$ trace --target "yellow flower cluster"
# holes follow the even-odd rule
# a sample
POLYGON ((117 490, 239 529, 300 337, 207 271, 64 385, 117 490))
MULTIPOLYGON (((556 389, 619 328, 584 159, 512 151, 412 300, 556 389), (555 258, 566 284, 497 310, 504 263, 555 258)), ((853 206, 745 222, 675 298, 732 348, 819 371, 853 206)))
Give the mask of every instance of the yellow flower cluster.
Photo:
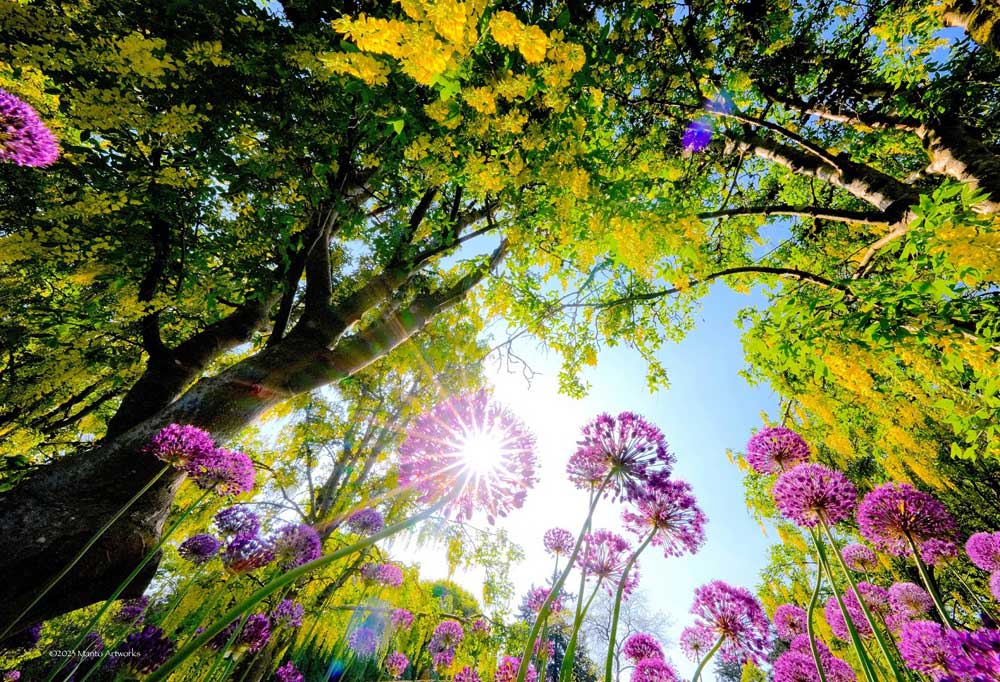
POLYGON ((489 27, 491 35, 498 44, 509 49, 517 48, 528 63, 540 63, 545 59, 549 44, 549 38, 539 27, 524 25, 513 13, 506 11, 499 11, 492 16, 489 27))

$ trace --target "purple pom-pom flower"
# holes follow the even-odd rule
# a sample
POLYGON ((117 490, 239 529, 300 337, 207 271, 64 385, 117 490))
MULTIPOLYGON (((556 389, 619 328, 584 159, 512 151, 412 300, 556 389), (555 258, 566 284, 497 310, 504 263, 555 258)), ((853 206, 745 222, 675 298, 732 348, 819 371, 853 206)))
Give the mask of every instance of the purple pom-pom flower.
POLYGON ((303 524, 287 525, 280 529, 270 541, 277 561, 282 568, 289 569, 297 567, 319 558, 322 552, 321 547, 321 540, 318 533, 313 527, 303 524))
POLYGON ((403 674, 409 664, 409 661, 405 654, 399 651, 388 654, 384 662, 384 668, 387 674, 394 678, 400 678, 403 674))
POLYGON ((178 548, 178 553, 181 557, 194 564, 204 564, 211 560, 219 551, 221 547, 221 542, 213 536, 208 534, 199 534, 190 537, 180 544, 178 548))
POLYGON ((854 543, 845 546, 841 551, 841 556, 844 562, 852 571, 861 572, 866 572, 875 570, 879 564, 878 559, 874 551, 870 548, 862 544, 854 543))
POLYGON ((384 526, 384 519, 381 513, 372 508, 366 508, 353 513, 347 520, 347 527, 354 533, 367 536, 378 532, 382 530, 384 526))
POLYGON ((821 522, 833 525, 849 517, 854 509, 857 493, 855 487, 842 473, 819 464, 800 464, 782 474, 775 483, 773 493, 776 504, 783 515, 804 527, 813 527, 821 522))
POLYGON ((636 512, 626 511, 622 514, 625 526, 642 540, 652 534, 651 545, 663 547, 664 556, 680 556, 685 553, 696 553, 705 541, 704 526, 707 520, 699 507, 688 483, 677 480, 670 480, 659 484, 636 500, 636 512))
POLYGON ((555 556, 565 555, 569 555, 572 551, 575 545, 575 538, 570 531, 560 528, 553 528, 546 531, 543 538, 543 543, 547 552, 555 556))
POLYGON ((41 167, 50 165, 58 158, 59 150, 55 137, 42 121, 35 109, 19 98, 0 88, 0 162, 9 162, 20 166, 41 167))
POLYGON ((657 640, 649 634, 640 632, 636 632, 628 637, 625 641, 622 648, 622 652, 626 659, 633 663, 638 663, 641 659, 656 658, 662 659, 664 655, 662 648, 657 640))
POLYGON ((675 669, 661 657, 649 657, 637 661, 633 670, 631 677, 631 682, 680 682, 680 679, 675 669))
POLYGON ((230 540, 221 555, 223 565, 229 570, 236 574, 244 573, 261 568, 273 562, 275 558, 273 550, 268 542, 256 535, 244 534, 238 534, 230 540))
POLYGON ((305 676, 297 669, 292 661, 288 661, 286 664, 278 668, 275 672, 275 677, 278 682, 305 682, 305 676))
POLYGON ((290 599, 285 599, 278 604, 272 615, 275 628, 296 628, 302 625, 304 614, 304 606, 300 603, 290 599))
POLYGON ((913 548, 931 539, 948 539, 954 535, 955 522, 943 504, 930 495, 917 490, 908 484, 890 483, 878 487, 866 495, 858 508, 857 519, 862 535, 874 545, 898 556, 910 555, 913 548))
POLYGON ((798 464, 806 462, 810 457, 809 447, 805 441, 798 433, 784 427, 768 427, 761 430, 751 437, 746 446, 746 461, 757 473, 768 474, 786 470, 798 464))
POLYGON ((1000 569, 1000 532, 989 533, 985 532, 978 532, 969 537, 966 543, 966 551, 973 564, 983 570, 992 572, 1000 569))
POLYGON ((245 535, 254 535, 259 532, 261 526, 259 517, 245 505, 234 505, 221 510, 214 517, 214 522, 224 536, 245 535))
POLYGON ((709 629, 722 643, 719 653, 723 661, 735 663, 763 662, 770 646, 770 622, 757 598, 745 588, 732 586, 717 580, 696 588, 694 603, 690 612, 696 616, 695 625, 709 629))
POLYGON ((773 623, 778 636, 783 639, 790 640, 807 632, 807 615, 805 609, 793 604, 784 604, 777 607, 773 619, 773 623))

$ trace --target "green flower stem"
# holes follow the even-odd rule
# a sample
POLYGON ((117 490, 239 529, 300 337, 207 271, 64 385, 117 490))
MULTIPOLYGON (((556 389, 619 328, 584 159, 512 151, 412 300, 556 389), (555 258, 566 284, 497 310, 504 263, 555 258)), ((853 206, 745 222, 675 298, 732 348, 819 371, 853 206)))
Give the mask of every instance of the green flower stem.
POLYGON ((62 569, 0 634, 0 639, 4 638, 30 611, 36 604, 68 574, 102 536, 113 525, 170 469, 171 465, 166 465, 99 529, 75 555, 66 566, 62 569))
POLYGON ((897 682, 903 682, 906 678, 897 663, 892 653, 892 649, 886 641, 879 626, 879 621, 874 618, 857 587, 854 577, 841 556, 829 526, 822 518, 820 523, 845 578, 850 586, 873 633, 877 643, 897 682))
POLYGON ((584 604, 583 597, 585 586, 586 574, 582 573, 581 580, 580 597, 578 601, 577 610, 570 639, 564 654, 559 677, 560 682, 572 682, 572 673, 575 660, 575 653, 579 630, 581 629, 582 623, 601 585, 599 580, 584 604))
MULTIPOLYGON (((113 603, 141 571, 156 555, 174 532, 211 492, 211 490, 206 490, 180 514, 174 523, 163 533, 158 541, 133 570, 118 586, 101 608, 81 631, 80 635, 70 648, 74 650, 79 649, 89 632, 95 628, 102 617, 110 608, 113 603)), ((46 678, 46 682, 52 682, 57 674, 64 668, 69 659, 63 659, 62 663, 46 678)))
POLYGON ((973 600, 981 611, 987 614, 992 620, 997 621, 996 615, 993 611, 983 600, 977 592, 971 589, 960 573, 949 566, 947 570, 958 582, 962 588, 973 600))
POLYGON ((814 529, 808 528, 817 551, 818 558, 830 582, 833 592, 845 621, 851 641, 859 658, 863 673, 867 682, 879 682, 875 673, 870 659, 864 647, 861 639, 846 608, 836 583, 824 549, 820 539, 814 529))
POLYGON ((698 682, 701 678, 701 674, 703 669, 710 659, 712 659, 725 640, 725 636, 723 634, 717 641, 702 660, 699 664, 692 678, 693 682, 698 682))
POLYGON ((821 586, 823 573, 821 567, 817 564, 816 571, 816 583, 809 602, 807 610, 807 633, 809 640, 810 650, 815 663, 820 682, 826 682, 826 678, 824 670, 816 643, 813 622, 813 615, 818 598, 821 586))
POLYGON ((926 565, 921 557, 916 544, 911 537, 907 533, 906 538, 914 557, 917 568, 923 582, 926 587, 945 626, 950 629, 955 629, 953 621, 945 609, 943 602, 936 585, 926 565))
POLYGON ((528 636, 526 645, 521 657, 516 682, 525 682, 529 664, 533 653, 533 646, 542 622, 547 618, 552 602, 561 591, 572 569, 583 543, 585 537, 591 526, 593 514, 607 484, 610 479, 610 473, 592 494, 587 516, 579 534, 573 550, 567 559, 567 563, 557 581, 552 587, 539 612, 532 626, 528 636))
POLYGON ((654 528, 637 550, 633 553, 625 567, 618 585, 609 633, 609 647, 606 659, 605 682, 612 682, 614 655, 621 603, 623 598, 628 575, 640 555, 655 537, 657 530, 654 528))
POLYGON ((355 553, 363 550, 377 542, 409 528, 438 511, 461 490, 457 490, 426 510, 408 519, 386 527, 364 539, 295 568, 273 579, 244 599, 178 650, 167 662, 148 677, 146 682, 154 682, 167 679, 174 670, 229 624, 247 613, 260 601, 318 569, 325 567, 355 553))

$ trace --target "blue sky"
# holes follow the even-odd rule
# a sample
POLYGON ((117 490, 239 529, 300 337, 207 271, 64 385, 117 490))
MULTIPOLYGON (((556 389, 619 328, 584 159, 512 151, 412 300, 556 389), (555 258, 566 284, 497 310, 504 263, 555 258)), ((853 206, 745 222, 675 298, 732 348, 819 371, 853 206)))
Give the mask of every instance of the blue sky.
MULTIPOLYGON (((642 588, 651 600, 651 611, 663 611, 673 619, 673 641, 667 653, 684 674, 694 671, 676 648, 676 638, 687 622, 694 587, 714 578, 753 588, 766 559, 766 549, 771 540, 748 514, 743 501, 740 471, 727 460, 726 449, 741 451, 751 432, 761 424, 761 412, 777 413, 777 397, 765 387, 750 387, 738 373, 744 364, 735 315, 740 308, 765 303, 761 294, 737 294, 720 282, 705 299, 696 327, 681 344, 667 344, 659 354, 670 375, 670 389, 651 394, 646 387, 644 362, 628 349, 611 349, 600 354, 598 367, 589 373, 591 389, 586 399, 574 400, 558 394, 556 386, 558 359, 527 347, 518 349, 540 373, 529 387, 521 376, 490 371, 497 397, 518 413, 538 436, 540 476, 524 507, 500 522, 526 551, 526 560, 514 568, 512 576, 521 594, 533 584, 542 584, 552 565, 542 549, 542 533, 554 525, 578 531, 587 499, 565 480, 564 466, 574 447, 581 426, 599 412, 635 411, 657 424, 664 432, 677 460, 675 476, 690 482, 708 519, 706 546, 695 556, 666 560, 651 547, 641 558, 642 588)), ((416 554, 425 578, 444 577, 447 571, 439 548, 429 548, 416 554)), ((598 511, 595 526, 620 530, 620 506, 608 504, 598 511)), ((456 581, 478 595, 482 576, 475 571, 455 576, 456 581)))

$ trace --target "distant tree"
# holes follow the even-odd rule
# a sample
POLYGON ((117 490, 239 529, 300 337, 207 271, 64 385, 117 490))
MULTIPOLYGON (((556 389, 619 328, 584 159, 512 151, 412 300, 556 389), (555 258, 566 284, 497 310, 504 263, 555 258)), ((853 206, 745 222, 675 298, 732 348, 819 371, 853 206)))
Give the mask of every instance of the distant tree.
MULTIPOLYGON (((622 648, 626 639, 639 631, 656 637, 666 650, 670 643, 668 632, 672 622, 671 617, 663 612, 652 608, 649 596, 641 589, 637 589, 626 601, 622 602, 614 650, 614 670, 615 680, 619 682, 628 678, 628 672, 633 666, 622 657, 622 648)), ((614 598, 602 590, 595 599, 584 621, 581 631, 584 635, 585 650, 597 660, 604 660, 608 650, 611 620, 614 606, 614 598)))

